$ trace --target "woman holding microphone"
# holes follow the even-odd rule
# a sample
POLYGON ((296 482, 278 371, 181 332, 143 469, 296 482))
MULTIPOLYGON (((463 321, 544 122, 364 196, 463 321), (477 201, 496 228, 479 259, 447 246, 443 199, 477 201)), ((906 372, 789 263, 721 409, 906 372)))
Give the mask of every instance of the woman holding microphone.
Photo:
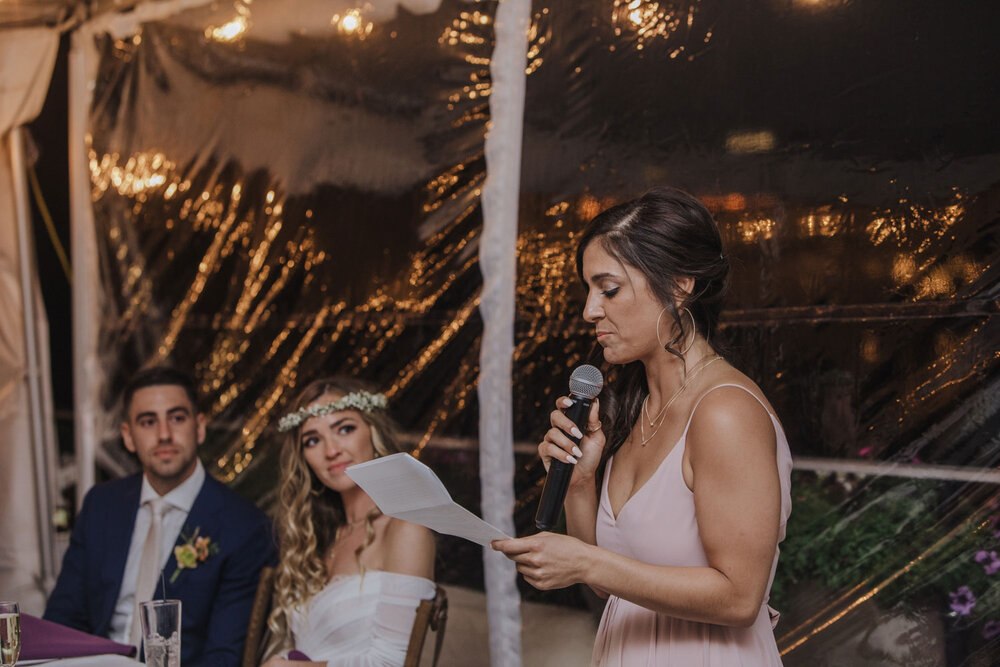
POLYGON ((608 598, 594 647, 593 664, 611 666, 673 665, 685 667, 781 664, 773 634, 774 613, 766 604, 791 503, 789 492, 791 457, 780 423, 759 387, 716 352, 713 342, 729 270, 718 228, 707 209, 694 197, 672 188, 658 188, 635 200, 607 209, 590 222, 577 248, 577 270, 588 293, 583 318, 592 325, 606 362, 619 367, 601 406, 595 399, 584 434, 562 413, 570 399, 560 398, 538 452, 547 468, 552 458, 575 465, 565 504, 568 535, 550 533, 494 542, 493 547, 514 560, 525 579, 540 590, 584 583, 608 598), (565 433, 581 438, 578 447, 565 433))

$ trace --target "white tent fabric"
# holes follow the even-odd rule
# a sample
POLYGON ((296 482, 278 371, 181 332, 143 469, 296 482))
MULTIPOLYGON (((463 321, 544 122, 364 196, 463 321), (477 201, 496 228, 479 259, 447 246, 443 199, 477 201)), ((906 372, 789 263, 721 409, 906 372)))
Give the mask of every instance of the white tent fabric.
MULTIPOLYGON (((480 264, 483 280, 480 308, 484 324, 480 356, 479 398, 480 402, 480 475, 482 510, 486 520, 510 535, 516 535, 513 517, 515 502, 513 487, 514 473, 512 390, 511 386, 514 336, 519 191, 525 84, 525 57, 531 6, 529 0, 518 0, 499 3, 495 24, 495 46, 490 68, 493 85, 490 104, 492 126, 485 143, 487 174, 482 196, 484 224, 480 250, 480 264)), ((484 550, 484 567, 490 635, 490 660, 492 667, 518 667, 521 663, 521 621, 514 563, 495 551, 484 550)))
POLYGON ((58 31, 44 27, 0 31, 0 312, 5 313, 0 325, 0 460, 0 534, 9 539, 0 540, 0 598, 19 600, 25 612, 40 614, 53 574, 53 550, 51 526, 51 497, 55 463, 51 397, 48 390, 48 338, 47 321, 34 268, 24 169, 23 140, 20 126, 36 117, 44 102, 58 47, 58 31))
MULTIPOLYGON (((527 34, 530 0, 500 3, 497 16, 494 90, 490 100, 493 129, 485 142, 489 175, 484 188, 484 237, 480 247, 484 278, 482 309, 484 326, 479 400, 490 407, 480 411, 486 417, 480 428, 482 503, 484 518, 509 534, 514 534, 513 456, 511 390, 518 195, 527 34)), ((97 400, 102 382, 96 329, 100 320, 99 278, 86 144, 87 124, 98 60, 94 37, 106 32, 119 39, 136 33, 143 22, 171 17, 184 10, 204 4, 208 0, 169 0, 142 4, 128 14, 103 14, 83 24, 74 32, 70 60, 70 160, 74 274, 74 330, 76 447, 80 495, 92 485, 97 442, 104 421, 97 400)), ((490 550, 484 555, 490 630, 491 665, 513 667, 521 664, 520 601, 513 564, 490 550)), ((427 11, 437 5, 436 0, 385 1, 368 3, 376 14, 392 14, 400 5, 412 11, 427 11)))

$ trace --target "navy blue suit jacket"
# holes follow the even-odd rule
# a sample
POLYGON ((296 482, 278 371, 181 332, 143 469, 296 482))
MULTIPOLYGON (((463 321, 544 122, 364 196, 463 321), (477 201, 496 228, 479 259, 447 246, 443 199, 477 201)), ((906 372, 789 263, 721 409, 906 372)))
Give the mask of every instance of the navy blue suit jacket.
MULTIPOLYGON (((275 545, 270 521, 263 512, 206 473, 206 478, 181 531, 189 536, 195 529, 218 545, 220 550, 192 569, 182 569, 174 583, 168 582, 178 565, 171 553, 154 597, 182 600, 182 664, 186 667, 237 667, 241 662, 243 645, 261 568, 275 562, 275 545)), ((120 588, 140 500, 141 474, 97 485, 88 492, 76 522, 57 583, 47 603, 43 618, 93 634, 107 637, 120 588)))

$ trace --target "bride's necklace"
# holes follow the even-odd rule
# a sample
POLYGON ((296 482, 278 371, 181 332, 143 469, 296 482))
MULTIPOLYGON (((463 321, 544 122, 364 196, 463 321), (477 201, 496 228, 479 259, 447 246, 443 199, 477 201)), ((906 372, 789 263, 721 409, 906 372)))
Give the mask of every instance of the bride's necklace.
MULTIPOLYGON (((345 520, 336 528, 333 542, 331 544, 328 551, 327 558, 331 560, 334 559, 337 545, 341 538, 345 538, 353 532, 354 526, 365 522, 370 516, 366 515, 353 520, 345 520)), ((379 513, 375 516, 371 517, 373 522, 383 514, 379 513)))
POLYGON ((642 406, 642 414, 640 416, 640 444, 643 448, 653 439, 665 421, 666 411, 700 372, 716 361, 722 359, 720 355, 715 355, 706 361, 702 360, 688 375, 680 386, 670 398, 654 419, 649 418, 648 405, 649 394, 644 400, 642 406), (645 429, 643 415, 649 421, 652 431, 648 437, 645 434, 645 429))
POLYGON ((340 538, 342 534, 348 534, 353 532, 354 527, 362 523, 366 522, 370 517, 373 522, 382 515, 381 512, 377 512, 373 517, 370 513, 355 519, 351 520, 346 519, 337 527, 334 542, 335 542, 340 538))

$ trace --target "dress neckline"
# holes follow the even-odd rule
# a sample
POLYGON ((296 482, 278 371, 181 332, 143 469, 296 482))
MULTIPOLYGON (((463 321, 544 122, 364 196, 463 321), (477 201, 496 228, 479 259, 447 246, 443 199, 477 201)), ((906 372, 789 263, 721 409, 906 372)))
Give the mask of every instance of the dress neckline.
POLYGON ((626 508, 636 496, 640 494, 652 480, 658 476, 671 456, 679 449, 686 438, 687 428, 685 428, 680 437, 670 450, 659 463, 650 477, 646 480, 636 489, 632 493, 625 501, 619 509, 616 516, 612 506, 610 496, 610 482, 611 472, 615 456, 609 457, 605 478, 604 488, 608 511, 611 516, 614 523, 616 523, 626 508))
POLYGON ((619 509, 616 515, 611 504, 610 493, 610 479, 613 466, 614 456, 609 458, 604 478, 604 493, 607 503, 607 509, 615 525, 626 508, 636 496, 640 494, 652 480, 658 476, 666 463, 677 450, 683 448, 681 444, 686 444, 686 435, 690 428, 695 412, 704 398, 717 389, 728 386, 737 387, 745 391, 758 401, 771 420, 777 437, 780 427, 780 423, 776 417, 760 398, 750 389, 739 383, 723 383, 710 388, 699 396, 688 417, 685 427, 677 441, 656 467, 654 471, 646 481, 628 497, 619 509))
MULTIPOLYGON (((434 583, 432 580, 420 576, 381 570, 376 570, 367 570, 364 574, 365 578, 375 576, 396 577, 413 580, 430 581, 434 583)), ((358 579, 362 577, 362 573, 354 573, 352 574, 335 574, 329 579, 326 585, 327 586, 344 581, 358 579)))

